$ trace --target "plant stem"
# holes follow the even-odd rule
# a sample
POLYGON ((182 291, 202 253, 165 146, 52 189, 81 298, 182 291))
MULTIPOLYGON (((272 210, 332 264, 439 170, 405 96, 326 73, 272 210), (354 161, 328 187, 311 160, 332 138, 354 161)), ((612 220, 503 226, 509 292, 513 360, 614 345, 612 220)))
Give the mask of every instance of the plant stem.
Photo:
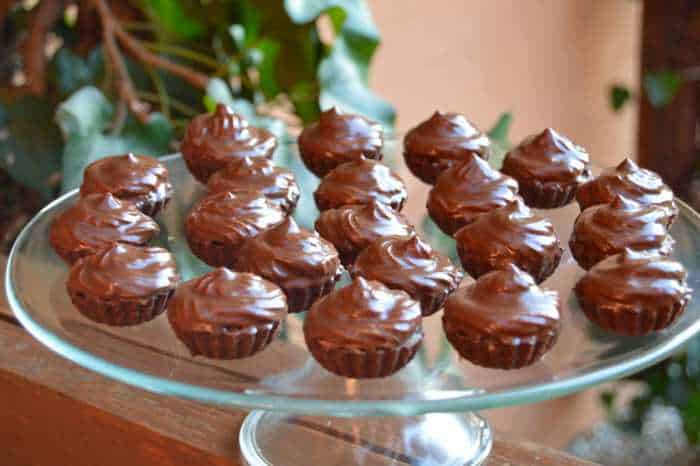
POLYGON ((190 49, 170 44, 150 42, 151 43, 143 43, 147 48, 156 52, 164 53, 184 58, 211 68, 214 70, 218 70, 224 67, 214 58, 213 58, 190 49))
POLYGON ((45 47, 48 34, 59 17, 63 7, 63 0, 45 0, 36 7, 30 20, 29 31, 28 35, 23 47, 24 70, 26 77, 26 88, 31 94, 38 95, 43 95, 46 90, 46 62, 45 47))
POLYGON ((161 110, 166 118, 170 120, 170 105, 169 96, 166 87, 157 71, 150 65, 146 66, 146 70, 158 94, 161 110))
MULTIPOLYGON (((169 105, 175 110, 189 117, 195 116, 201 112, 198 110, 170 96, 168 100, 169 105)), ((143 100, 156 103, 160 103, 161 96, 159 94, 145 91, 139 91, 138 94, 143 100)))

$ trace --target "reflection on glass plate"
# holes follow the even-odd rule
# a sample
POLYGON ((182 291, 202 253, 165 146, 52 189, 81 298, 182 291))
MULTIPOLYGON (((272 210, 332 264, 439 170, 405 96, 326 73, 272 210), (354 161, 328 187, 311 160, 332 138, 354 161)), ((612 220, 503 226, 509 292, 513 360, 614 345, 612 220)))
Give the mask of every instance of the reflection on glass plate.
MULTIPOLYGON (((424 320, 425 340, 418 354, 407 367, 392 377, 380 380, 354 380, 337 377, 323 370, 310 356, 305 347, 302 330, 303 315, 288 316, 280 337, 263 352, 245 360, 217 361, 192 357, 172 333, 165 317, 134 328, 113 328, 90 322, 73 309, 64 287, 68 268, 48 244, 48 230, 54 216, 72 204, 77 193, 70 193, 45 208, 21 234, 10 257, 6 284, 13 311, 34 336, 59 353, 81 365, 127 383, 157 392, 215 403, 310 413, 351 415, 372 414, 414 415, 437 411, 465 411, 550 398, 640 370, 668 355, 700 330, 700 299, 694 299, 683 317, 669 330, 643 338, 616 337, 592 326, 579 309, 571 289, 582 273, 567 250, 556 273, 543 284, 560 292, 564 304, 563 331, 556 346, 541 362, 521 370, 503 371, 480 368, 458 358, 443 335, 439 313, 424 320)), ((183 219, 193 202, 203 194, 203 188, 192 179, 178 155, 166 159, 177 195, 158 219, 163 232, 157 241, 175 253, 184 280, 202 273, 209 268, 190 253, 183 235, 183 219)), ((671 232, 677 241, 675 255, 689 269, 690 286, 700 290, 700 217, 682 204, 681 215, 671 232)), ((433 246, 454 257, 453 242, 424 219, 428 187, 415 182, 404 211, 433 246)), ((296 170, 304 193, 296 215, 301 224, 310 228, 316 215, 311 194, 317 181, 299 163, 294 145, 282 148, 280 161, 296 170)), ((567 243, 578 208, 574 203, 564 208, 543 212, 552 219, 563 246, 567 243)), ((406 180, 411 176, 396 155, 392 164, 406 180)), ((398 153, 397 143, 390 143, 387 153, 398 153)))

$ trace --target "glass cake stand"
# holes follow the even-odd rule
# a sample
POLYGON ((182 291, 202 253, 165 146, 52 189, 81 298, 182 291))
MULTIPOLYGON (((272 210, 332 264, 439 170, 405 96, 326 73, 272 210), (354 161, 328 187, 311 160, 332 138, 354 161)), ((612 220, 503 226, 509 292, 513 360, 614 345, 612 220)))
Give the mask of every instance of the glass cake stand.
MULTIPOLYGON (((83 317, 72 307, 64 285, 69 267, 52 251, 48 241, 49 226, 56 215, 73 203, 78 195, 74 190, 51 203, 33 218, 17 239, 9 258, 5 285, 12 310, 30 333, 54 351, 79 364, 111 378, 158 393, 238 408, 254 409, 241 428, 239 437, 242 456, 251 465, 368 464, 400 464, 451 465, 478 464, 487 457, 493 439, 488 424, 474 411, 553 398, 634 373, 669 356, 700 330, 700 300, 696 293, 685 314, 668 330, 643 338, 617 337, 590 324, 579 309, 571 289, 582 273, 567 250, 555 274, 543 284, 559 292, 564 306, 562 333, 555 347, 539 362, 527 368, 510 371, 483 369, 459 358, 442 334, 440 313, 424 319, 425 341, 410 365, 391 377, 377 380, 357 380, 338 377, 325 371, 312 359, 305 346, 302 330, 303 314, 288 316, 279 337, 265 351, 245 360, 219 361, 193 357, 172 333, 165 316, 132 328, 116 328, 97 324, 83 317), (347 447, 327 449, 326 434, 340 438, 347 447)), ((205 192, 188 173, 178 154, 165 158, 177 194, 158 219, 162 232, 157 241, 176 254, 183 281, 209 269, 189 252, 183 233, 183 219, 193 202, 205 192)), ((688 269, 690 286, 700 290, 700 216, 680 202, 680 215, 671 232, 676 241, 675 256, 688 269)), ((440 233, 424 216, 428 187, 415 181, 404 210, 434 247, 455 257, 453 241, 440 233)), ((281 147, 276 161, 295 170, 304 193, 295 215, 300 224, 310 227, 317 214, 311 195, 318 181, 303 168, 293 145, 281 147)), ((567 244, 578 207, 574 204, 543 213, 551 218, 564 248, 567 244)), ((399 143, 389 143, 388 158, 405 180, 411 178, 398 155, 399 143)))

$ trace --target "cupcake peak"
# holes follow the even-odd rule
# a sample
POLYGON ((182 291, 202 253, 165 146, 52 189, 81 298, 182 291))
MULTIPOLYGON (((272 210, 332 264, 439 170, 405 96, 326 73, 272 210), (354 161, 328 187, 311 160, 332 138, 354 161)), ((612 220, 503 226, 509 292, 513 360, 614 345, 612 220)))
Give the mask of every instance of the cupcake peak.
POLYGON ((134 164, 139 163, 139 157, 135 154, 132 152, 126 153, 124 157, 127 162, 130 163, 134 164))
POLYGON ((633 172, 639 170, 639 166, 632 160, 628 157, 626 157, 616 166, 616 171, 625 173, 626 172, 633 172))
POLYGON ((222 137, 239 134, 245 132, 249 126, 248 121, 240 115, 235 113, 231 108, 223 104, 219 103, 216 107, 214 112, 208 122, 209 130, 211 134, 222 137))

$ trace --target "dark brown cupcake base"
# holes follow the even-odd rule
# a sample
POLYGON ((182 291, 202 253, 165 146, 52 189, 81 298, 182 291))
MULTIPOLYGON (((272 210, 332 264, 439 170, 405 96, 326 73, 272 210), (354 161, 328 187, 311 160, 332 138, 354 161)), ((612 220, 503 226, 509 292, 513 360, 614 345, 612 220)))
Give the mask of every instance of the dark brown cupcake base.
POLYGON ((377 378, 384 377, 394 374, 409 363, 417 351, 419 344, 415 344, 394 349, 368 350, 335 346, 321 341, 307 341, 307 345, 313 357, 323 368, 339 376, 354 378, 377 378))
POLYGON ((279 330, 279 322, 274 322, 268 325, 256 327, 256 333, 231 331, 210 332, 198 331, 184 331, 177 328, 171 321, 171 326, 179 340, 187 346, 193 356, 202 356, 213 359, 239 359, 249 357, 265 349, 275 338, 279 330))
MULTIPOLYGON (((554 273, 560 262, 563 252, 560 248, 557 254, 550 257, 542 256, 538 263, 530 263, 514 260, 508 261, 531 275, 537 284, 541 283, 554 273)), ((502 263, 495 263, 487 261, 479 261, 474 255, 460 247, 458 242, 457 249, 462 266, 467 273, 475 279, 491 271, 502 268, 506 264, 502 263)))
MULTIPOLYGON (((442 158, 431 155, 417 154, 404 152, 404 159, 407 166, 412 174, 425 183, 431 185, 435 184, 439 175, 456 162, 470 160, 466 157, 458 160, 447 158, 442 158)), ((488 160, 487 156, 484 160, 488 160)))
POLYGON ((489 368, 509 370, 528 366, 540 360, 546 352, 550 350, 556 343, 558 336, 557 332, 520 338, 515 341, 509 341, 489 335, 484 335, 469 329, 456 329, 449 326, 443 317, 443 324, 448 341, 462 357, 477 365, 489 368))
MULTIPOLYGON (((427 205, 427 210, 430 217, 433 221, 440 229, 444 233, 449 236, 453 236, 457 231, 468 224, 469 222, 461 217, 452 217, 445 215, 432 206, 430 202, 427 205)), ((471 217, 472 221, 477 216, 475 215, 471 217)))
POLYGON ((575 292, 578 301, 584 313, 591 322, 604 329, 616 334, 624 336, 640 336, 647 335, 653 332, 665 329, 671 325, 684 313, 687 306, 687 301, 670 303, 661 303, 653 309, 641 309, 637 306, 615 303, 615 308, 611 309, 604 305, 597 305, 585 299, 577 286, 575 292))
POLYGON ((157 200, 151 199, 146 199, 135 202, 135 206, 142 212, 146 215, 151 217, 155 217, 159 213, 165 209, 170 200, 169 196, 168 198, 158 199, 157 200))
POLYGON ((562 207, 572 202, 575 196, 578 184, 543 184, 537 181, 518 180, 519 184, 519 193, 529 207, 541 209, 550 209, 562 207))
POLYGON ((341 164, 357 160, 361 160, 362 158, 380 161, 383 157, 382 152, 360 154, 355 157, 346 157, 342 158, 336 157, 332 157, 318 156, 312 153, 305 153, 300 151, 301 158, 306 168, 315 175, 320 178, 324 177, 328 173, 341 164))
POLYGON ((86 317, 96 322, 113 326, 131 326, 141 324, 152 320, 165 311, 169 300, 173 293, 173 289, 147 298, 138 299, 134 298, 122 298, 118 300, 106 300, 87 295, 68 288, 68 292, 74 306, 86 317))
POLYGON ((291 313, 302 312, 308 310, 315 301, 329 293, 334 289, 337 282, 340 278, 340 273, 338 275, 320 285, 303 288, 286 288, 280 285, 285 293, 287 297, 288 312, 291 313))
POLYGON ((213 267, 219 267, 223 266, 233 268, 235 260, 235 247, 219 242, 205 241, 201 241, 192 235, 186 230, 185 235, 190 249, 194 255, 207 264, 213 267))

